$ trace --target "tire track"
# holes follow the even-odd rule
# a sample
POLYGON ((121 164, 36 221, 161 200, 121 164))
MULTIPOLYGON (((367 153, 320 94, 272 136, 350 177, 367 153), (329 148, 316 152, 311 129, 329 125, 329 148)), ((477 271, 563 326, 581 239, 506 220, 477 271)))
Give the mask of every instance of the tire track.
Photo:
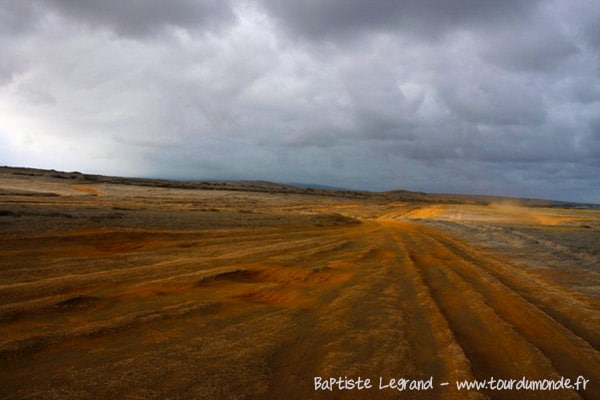
MULTIPOLYGON (((600 359, 592 341, 598 333, 593 321, 576 323, 595 316, 585 299, 473 247, 441 231, 415 223, 380 220, 332 228, 307 228, 303 230, 267 230, 264 237, 254 231, 216 232, 214 236, 168 236, 149 254, 128 253, 129 266, 50 278, 0 287, 0 295, 16 301, 3 305, 5 311, 14 306, 37 309, 53 303, 49 314, 22 314, 21 319, 2 323, 4 328, 24 324, 0 349, 9 382, 24 395, 40 391, 55 377, 76 393, 105 393, 95 383, 131 373, 130 383, 115 383, 115 394, 133 393, 132 383, 144 378, 144 370, 151 373, 145 388, 160 397, 172 391, 174 398, 268 398, 444 399, 599 399, 600 359), (371 391, 357 392, 314 392, 313 376, 428 379, 448 381, 495 378, 573 378, 575 373, 592 380, 586 392, 457 392, 453 385, 424 392, 371 391), (72 376, 44 375, 78 352, 77 346, 86 349, 82 358, 72 359, 72 376), (34 365, 37 382, 31 388, 15 377, 29 375, 28 360, 47 359, 47 364, 34 365), (129 361, 113 370, 110 352, 129 361), (25 330, 34 322, 46 325, 36 334, 25 330), (109 368, 99 369, 95 364, 100 360, 109 368), (122 347, 113 345, 116 338, 124 340, 122 347), (96 357, 95 346, 107 350, 96 357), (8 370, 11 365, 21 366, 17 373, 8 370), (149 365, 149 359, 161 365, 149 365)), ((119 263, 120 254, 106 253, 103 263, 119 263)), ((79 255, 68 260, 70 269, 81 259, 79 255)))
MULTIPOLYGON (((565 287, 559 287, 551 282, 536 274, 528 273, 521 268, 505 261, 501 261, 490 255, 483 257, 461 243, 439 232, 432 232, 431 236, 442 245, 447 247, 453 252, 467 261, 476 269, 484 271, 537 307, 549 316, 570 330, 574 334, 583 339, 596 350, 600 350, 600 333, 597 328, 600 324, 600 312, 594 307, 594 303, 580 294, 565 287)), ((586 275, 590 273, 585 271, 586 275)))
MULTIPOLYGON (((416 365, 421 376, 433 376, 437 379, 443 380, 452 378, 456 380, 473 379, 474 377, 471 365, 438 304, 436 303, 430 288, 427 284, 418 265, 414 263, 406 241, 399 237, 395 224, 386 223, 387 236, 391 239, 396 252, 395 281, 402 293, 401 307, 408 317, 410 329, 408 333, 412 352, 411 358, 416 365)), ((457 395, 448 389, 436 389, 435 394, 444 399, 452 399, 457 395)), ((481 398, 480 394, 475 392, 462 393, 464 398, 481 398)), ((430 393, 424 398, 433 398, 430 393)))
MULTIPOLYGON (((583 375, 595 382, 599 382, 600 358, 597 352, 585 341, 563 326, 471 261, 454 251, 438 239, 446 236, 425 227, 406 223, 398 223, 397 228, 402 240, 406 242, 410 257, 418 268, 435 301, 445 316, 459 343, 471 361, 474 374, 481 379, 489 377, 518 377, 523 376, 555 379, 561 376, 583 375)), ((539 393, 529 392, 519 398, 568 398, 566 392, 539 393)), ((598 398, 598 388, 595 384, 580 395, 584 398, 598 398)), ((488 393, 495 398, 512 398, 515 393, 507 392, 488 393)))

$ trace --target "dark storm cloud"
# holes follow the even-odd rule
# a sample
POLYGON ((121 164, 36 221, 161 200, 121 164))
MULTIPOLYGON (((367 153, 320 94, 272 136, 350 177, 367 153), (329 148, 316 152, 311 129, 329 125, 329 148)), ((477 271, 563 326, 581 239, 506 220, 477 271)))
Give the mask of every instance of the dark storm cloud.
POLYGON ((134 37, 157 33, 162 29, 169 26, 186 28, 194 30, 206 30, 215 28, 225 22, 229 22, 233 19, 233 15, 226 2, 218 0, 172 0, 168 1, 156 0, 106 0, 102 1, 88 0, 49 0, 48 2, 54 9, 70 18, 87 23, 93 26, 108 28, 120 35, 134 37))
POLYGON ((0 49, 3 53, 0 57, 0 85, 11 79, 15 70, 19 69, 22 63, 20 55, 17 48, 19 44, 14 40, 32 31, 43 14, 43 10, 34 2, 0 0, 0 49))
POLYGON ((461 85, 446 84, 441 88, 440 93, 446 105, 461 118, 469 122, 493 125, 533 125, 543 123, 546 113, 541 93, 534 88, 525 87, 522 81, 505 81, 501 79, 491 80, 464 80, 461 85))
POLYGON ((305 1, 260 0, 150 1, 33 0, 26 2, 0 0, 0 163, 115 174, 193 179, 228 178, 320 183, 349 188, 382 190, 401 188, 426 191, 492 193, 600 202, 600 65, 599 4, 587 0, 509 1, 454 0, 364 1, 355 0, 305 1))
MULTIPOLYGON (((591 23, 586 26, 584 31, 589 44, 597 51, 600 52, 600 24, 597 23, 598 19, 596 19, 596 23, 591 23)), ((599 14, 596 18, 600 18, 599 14)))
POLYGON ((423 37, 430 38, 442 35, 445 31, 474 26, 488 26, 492 24, 510 24, 512 20, 522 18, 535 8, 537 1, 508 0, 504 1, 482 0, 449 0, 445 1, 429 0, 393 0, 371 1, 354 0, 304 1, 264 0, 267 9, 294 32, 311 39, 326 39, 343 40, 363 32, 382 31, 394 32, 399 31, 410 32, 423 37))
POLYGON ((595 117, 597 118, 594 118, 589 121, 589 125, 592 137, 595 139, 600 140, 600 117, 595 117))
POLYGON ((28 31, 36 22, 40 15, 40 11, 38 5, 34 2, 0 0, 0 34, 17 34, 28 31))
POLYGON ((520 70, 526 72, 538 72, 551 71, 579 51, 577 47, 555 29, 545 26, 541 20, 539 28, 530 29, 510 30, 498 32, 483 43, 482 56, 494 64, 509 69, 520 70))

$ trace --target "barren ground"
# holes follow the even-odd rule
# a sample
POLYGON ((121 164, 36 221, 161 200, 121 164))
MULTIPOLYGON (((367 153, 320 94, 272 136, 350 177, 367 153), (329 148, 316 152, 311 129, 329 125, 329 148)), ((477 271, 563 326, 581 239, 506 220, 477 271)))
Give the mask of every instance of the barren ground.
POLYGON ((515 204, 423 203, 350 198, 290 193, 184 189, 88 182, 4 173, 0 174, 0 399, 386 399, 396 398, 441 399, 483 398, 502 399, 600 399, 600 210, 522 207, 515 204), (454 380, 496 378, 554 379, 582 375, 591 381, 585 391, 564 390, 551 392, 456 391, 454 380), (314 376, 421 379, 434 377, 435 389, 425 392, 385 390, 314 392, 314 376))

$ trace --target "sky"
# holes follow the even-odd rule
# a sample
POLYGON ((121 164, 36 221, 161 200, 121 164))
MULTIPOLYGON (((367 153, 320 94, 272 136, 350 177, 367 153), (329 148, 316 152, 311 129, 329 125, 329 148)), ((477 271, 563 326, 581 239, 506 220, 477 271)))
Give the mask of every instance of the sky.
POLYGON ((600 2, 593 0, 442 0, 252 0, 129 0, 0 0, 0 164, 114 175, 184 179, 255 179, 318 184, 375 191, 400 189, 430 192, 490 194, 600 203, 600 2))

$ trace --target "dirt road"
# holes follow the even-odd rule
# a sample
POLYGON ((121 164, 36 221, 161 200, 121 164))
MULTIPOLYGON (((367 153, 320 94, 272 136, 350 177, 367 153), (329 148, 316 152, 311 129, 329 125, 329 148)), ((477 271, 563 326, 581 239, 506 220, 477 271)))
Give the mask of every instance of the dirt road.
POLYGON ((18 203, 4 213, 0 247, 0 399, 92 399, 99 398, 150 399, 478 399, 600 399, 600 273, 597 269, 595 214, 536 210, 546 219, 528 217, 526 226, 519 223, 520 212, 455 205, 417 208, 413 205, 346 202, 324 199, 262 195, 168 191, 171 201, 165 202, 165 192, 121 192, 105 184, 102 196, 67 195, 4 200, 4 207, 18 203), (457 390, 455 381, 497 379, 577 379, 580 375, 589 381, 585 390, 529 391, 457 390), (372 389, 315 390, 315 378, 371 379, 372 389), (421 381, 425 390, 398 391, 389 380, 404 378, 421 381), (577 247, 567 240, 572 233, 577 239, 577 247))

